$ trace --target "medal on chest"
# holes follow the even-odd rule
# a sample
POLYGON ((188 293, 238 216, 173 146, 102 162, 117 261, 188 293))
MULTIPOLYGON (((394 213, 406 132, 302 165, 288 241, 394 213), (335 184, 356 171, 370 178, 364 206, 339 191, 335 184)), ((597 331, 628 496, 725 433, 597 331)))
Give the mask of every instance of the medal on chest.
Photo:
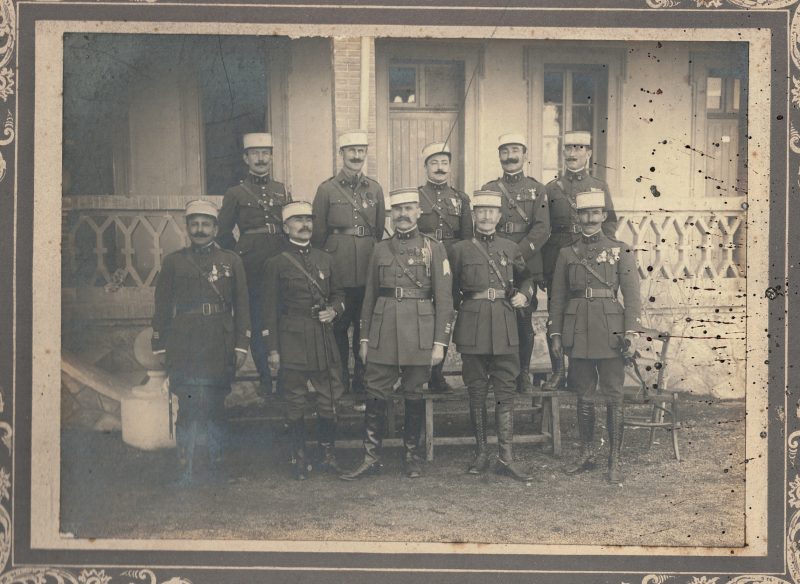
POLYGON ((504 267, 508 265, 508 258, 504 251, 500 255, 500 265, 504 267))

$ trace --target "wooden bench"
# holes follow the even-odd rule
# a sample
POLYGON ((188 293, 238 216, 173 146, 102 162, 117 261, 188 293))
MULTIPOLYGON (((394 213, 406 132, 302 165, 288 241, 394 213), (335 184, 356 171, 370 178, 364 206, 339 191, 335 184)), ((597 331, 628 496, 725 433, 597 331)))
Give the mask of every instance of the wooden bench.
MULTIPOLYGON (((515 413, 542 413, 541 432, 532 434, 515 433, 514 440, 515 444, 529 444, 546 443, 551 446, 553 456, 558 457, 562 452, 560 414, 561 399, 573 394, 567 391, 547 391, 537 390, 529 394, 518 394, 515 407, 515 413), (541 400, 541 404, 536 404, 536 400, 541 400)), ((451 392, 442 393, 424 392, 417 395, 425 401, 424 447, 426 460, 430 461, 434 460, 434 446, 455 445, 474 445, 475 441, 474 436, 437 436, 435 430, 436 404, 459 402, 465 406, 438 413, 438 415, 469 415, 467 390, 463 386, 451 392)), ((400 410, 399 403, 406 398, 401 394, 393 394, 387 405, 387 432, 382 444, 387 447, 402 447, 402 438, 397 436, 397 417, 400 410)), ((353 411, 352 406, 357 400, 350 394, 346 394, 340 399, 338 417, 344 420, 363 419, 363 412, 353 411)), ((337 441, 337 448, 361 448, 362 439, 341 439, 337 441)), ((283 419, 273 414, 259 417, 237 417, 233 420, 283 419)), ((489 435, 488 440, 489 444, 497 444, 496 435, 489 435)))

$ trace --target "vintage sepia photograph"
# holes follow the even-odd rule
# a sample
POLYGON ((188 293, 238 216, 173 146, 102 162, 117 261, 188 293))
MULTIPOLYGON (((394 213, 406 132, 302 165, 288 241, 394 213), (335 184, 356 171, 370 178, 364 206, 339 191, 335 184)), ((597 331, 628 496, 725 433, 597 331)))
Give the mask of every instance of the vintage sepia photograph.
POLYGON ((186 32, 179 26, 163 32, 63 31, 43 59, 60 69, 58 139, 46 172, 59 172, 50 204, 60 204, 61 383, 47 388, 59 459, 45 536, 63 540, 236 540, 339 543, 380 542, 611 546, 702 547, 728 554, 759 550, 765 499, 750 491, 748 460, 767 456, 756 435, 766 426, 755 405, 765 403, 756 349, 747 331, 761 301, 746 292, 765 267, 763 233, 769 170, 757 157, 769 149, 763 126, 769 97, 753 91, 768 73, 768 37, 756 33, 687 39, 669 29, 633 38, 553 38, 489 28, 446 39, 423 30, 407 37, 395 30, 303 31, 302 35, 186 32))
POLYGON ((792 381, 791 297, 795 297, 792 190, 800 186, 800 15, 792 0, 642 0, 638 3, 480 5, 286 4, 0 0, 0 235, 0 323, 0 583, 197 584, 212 582, 505 581, 624 584, 787 584, 800 581, 800 402, 792 381))

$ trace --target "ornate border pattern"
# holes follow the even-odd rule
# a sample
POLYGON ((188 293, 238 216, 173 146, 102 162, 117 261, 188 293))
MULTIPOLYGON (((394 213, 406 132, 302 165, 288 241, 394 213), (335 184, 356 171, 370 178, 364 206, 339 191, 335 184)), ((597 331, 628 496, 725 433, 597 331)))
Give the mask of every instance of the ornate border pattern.
MULTIPOLYGON (((0 455, 7 451, 8 457, 0 456, 0 550, 0 584, 45 584, 51 582, 58 584, 106 584, 123 581, 129 584, 192 584, 190 580, 179 576, 160 581, 155 572, 149 568, 110 572, 103 569, 84 568, 77 573, 57 567, 13 567, 8 571, 11 554, 12 530, 11 505, 11 473, 3 464, 10 463, 13 451, 13 429, 9 423, 0 420, 0 441, 5 449, 0 448, 0 455)), ((690 577, 666 574, 649 574, 642 577, 641 584, 723 584, 800 584, 800 473, 796 472, 786 486, 786 496, 789 518, 785 539, 788 579, 769 575, 712 576, 702 575, 690 577)), ((17 32, 15 0, 0 0, 0 120, 4 117, 0 148, 0 183, 8 176, 6 159, 3 155, 16 139, 15 102, 15 69, 12 60, 16 50, 17 32)), ((644 0, 649 8, 657 9, 682 8, 714 9, 723 7, 756 10, 778 10, 793 7, 800 0, 644 0)), ((792 16, 790 38, 792 67, 791 90, 791 104, 800 111, 800 10, 795 6, 792 16)), ((787 450, 790 467, 795 470, 800 444, 800 430, 791 433, 787 439, 787 450)), ((800 134, 793 120, 800 118, 799 114, 794 116, 789 129, 790 136, 789 147, 794 154, 800 154, 800 134)), ((0 414, 4 414, 4 388, 0 387, 0 414)), ((157 0, 132 0, 136 2, 157 2, 157 0)), ((795 184, 800 188, 800 175, 795 184)))

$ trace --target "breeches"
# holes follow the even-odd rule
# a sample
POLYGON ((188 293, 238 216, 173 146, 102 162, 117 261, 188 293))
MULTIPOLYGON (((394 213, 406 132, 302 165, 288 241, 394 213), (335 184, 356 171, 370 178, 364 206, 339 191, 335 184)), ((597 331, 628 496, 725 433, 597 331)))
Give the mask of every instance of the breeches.
POLYGON ((337 367, 332 367, 326 370, 318 371, 304 371, 288 369, 282 369, 284 397, 286 406, 286 414, 289 421, 296 421, 303 417, 308 393, 307 381, 310 380, 314 387, 316 398, 316 408, 318 415, 322 418, 333 419, 335 415, 335 407, 343 392, 343 388, 341 376, 341 369, 337 367))
MULTIPOLYGON (((407 394, 421 394, 422 386, 429 380, 431 367, 419 365, 402 366, 368 363, 364 379, 366 390, 370 395, 379 399, 387 400, 394 392, 394 386, 397 380, 401 379, 400 391, 409 398, 407 394)), ((414 395, 411 399, 418 397, 414 395)))
POLYGON ((474 403, 483 403, 487 396, 491 384, 497 404, 513 405, 516 392, 516 379, 520 371, 519 354, 515 354, 489 355, 482 355, 462 354, 462 377, 468 391, 470 401, 474 403))
POLYGON ((589 359, 569 358, 568 384, 571 389, 577 391, 579 398, 587 402, 592 403, 599 401, 607 403, 622 403, 623 399, 624 367, 624 360, 620 357, 605 359, 589 359))

